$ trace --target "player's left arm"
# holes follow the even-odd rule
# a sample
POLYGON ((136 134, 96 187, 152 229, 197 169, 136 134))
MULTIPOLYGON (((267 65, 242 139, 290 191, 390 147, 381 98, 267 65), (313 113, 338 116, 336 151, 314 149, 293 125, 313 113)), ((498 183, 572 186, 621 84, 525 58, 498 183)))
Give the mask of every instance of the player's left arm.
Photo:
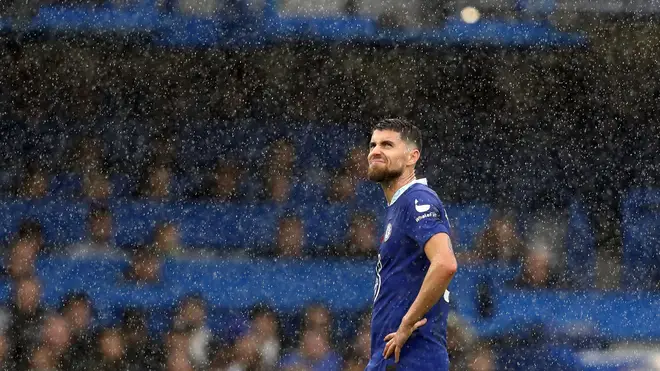
POLYGON ((452 249, 449 235, 441 232, 436 234, 430 238, 424 247, 425 253, 430 262, 430 265, 418 294, 415 300, 403 318, 401 325, 408 327, 413 327, 418 321, 422 320, 425 314, 441 299, 448 287, 457 269, 457 262, 452 249))

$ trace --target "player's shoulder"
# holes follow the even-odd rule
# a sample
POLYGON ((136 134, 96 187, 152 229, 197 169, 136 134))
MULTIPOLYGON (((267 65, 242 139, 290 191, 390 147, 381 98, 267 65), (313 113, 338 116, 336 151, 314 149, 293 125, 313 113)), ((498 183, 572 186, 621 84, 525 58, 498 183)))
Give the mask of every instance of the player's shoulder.
POLYGON ((427 203, 436 204, 441 204, 441 201, 438 195, 432 188, 425 184, 417 183, 419 184, 415 184, 405 193, 406 203, 411 204, 423 202, 427 203))

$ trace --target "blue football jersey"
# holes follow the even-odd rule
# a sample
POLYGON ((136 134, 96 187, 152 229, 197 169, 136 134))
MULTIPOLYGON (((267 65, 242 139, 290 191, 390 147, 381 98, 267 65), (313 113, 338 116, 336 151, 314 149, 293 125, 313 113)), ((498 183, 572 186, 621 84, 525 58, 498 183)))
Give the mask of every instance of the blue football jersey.
POLYGON ((366 370, 391 370, 394 364, 397 370, 427 370, 442 371, 450 369, 446 345, 446 330, 449 307, 449 293, 445 292, 442 298, 423 316, 429 321, 414 332, 402 349, 399 362, 395 364, 394 355, 384 360, 383 353, 386 342, 382 339, 389 333, 396 332, 403 317, 407 312, 418 294, 430 264, 424 250, 425 243, 437 233, 450 233, 450 227, 445 210, 437 194, 427 186, 426 179, 419 179, 404 186, 395 193, 387 210, 384 235, 380 246, 377 265, 371 328, 371 358, 366 370))

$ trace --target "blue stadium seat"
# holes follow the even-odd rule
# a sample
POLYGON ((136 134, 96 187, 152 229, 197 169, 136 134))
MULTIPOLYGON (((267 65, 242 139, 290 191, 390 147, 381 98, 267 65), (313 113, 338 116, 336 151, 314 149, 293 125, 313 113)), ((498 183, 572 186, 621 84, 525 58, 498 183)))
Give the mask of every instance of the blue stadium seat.
POLYGON ((186 203, 181 206, 180 223, 180 230, 182 241, 186 246, 213 247, 240 247, 246 244, 246 235, 241 226, 241 221, 243 209, 239 206, 226 204, 186 203))
POLYGON ((377 183, 369 181, 362 181, 357 185, 356 190, 355 206, 357 209, 361 209, 381 215, 386 212, 387 201, 386 200, 382 188, 377 183))
POLYGON ((12 192, 17 176, 15 171, 0 171, 0 198, 7 198, 12 196, 12 192))
POLYGON ((20 222, 24 218, 28 218, 27 211, 27 202, 19 201, 10 201, 6 202, 0 203, 0 212, 2 216, 0 219, 0 241, 7 243, 12 239, 14 235, 18 230, 20 222))
POLYGON ((343 242, 347 231, 349 219, 349 207, 344 205, 321 205, 310 205, 302 209, 306 238, 305 244, 307 249, 319 249, 343 242))
POLYGON ((67 245, 79 241, 84 237, 86 225, 87 205, 80 202, 75 202, 44 200, 35 201, 17 201, 0 204, 0 212, 4 213, 0 226, 0 239, 7 241, 18 231, 21 221, 29 219, 38 221, 42 226, 44 241, 47 245, 67 245))
POLYGON ((172 178, 171 187, 170 186, 171 198, 176 200, 180 200, 185 199, 193 195, 196 190, 200 188, 202 180, 201 177, 190 174, 186 174, 184 175, 177 175, 172 178))
POLYGON ((81 178, 78 174, 70 173, 56 174, 51 178, 49 186, 49 192, 50 196, 59 199, 65 199, 74 198, 80 196, 82 192, 82 182, 81 178))
POLYGON ((654 287, 653 277, 658 277, 660 269, 658 265, 658 246, 660 246, 660 190, 632 190, 624 199, 622 203, 623 256, 622 284, 629 290, 640 289, 650 289, 654 287))
POLYGON ((612 293, 606 294, 590 292, 569 292, 549 290, 517 290, 503 289, 496 296, 497 315, 488 326, 479 326, 482 331, 487 328, 492 334, 508 329, 515 329, 525 323, 542 323, 547 326, 571 328, 575 331, 581 330, 587 332, 594 331, 609 339, 618 340, 636 340, 656 338, 660 337, 660 329, 656 326, 648 326, 649 323, 656 323, 657 307, 660 303, 660 296, 649 293, 612 293))
POLYGON ((326 190, 324 186, 305 182, 297 182, 293 184, 290 196, 290 200, 289 202, 290 206, 295 206, 313 203, 314 204, 321 204, 326 202, 325 196, 326 190))
POLYGON ((568 278, 575 288, 582 289, 586 289, 593 288, 595 277, 596 260, 595 253, 595 236, 584 207, 580 204, 576 202, 569 207, 569 215, 568 228, 566 238, 566 273, 568 278))
POLYGON ((132 180, 130 176, 126 174, 115 173, 110 175, 110 180, 112 187, 112 197, 117 198, 121 198, 130 197, 134 192, 136 188, 136 181, 132 180))
MULTIPOLYGON (((163 283, 151 286, 138 286, 122 283, 115 279, 126 265, 126 261, 86 260, 70 261, 52 258, 38 261, 37 272, 42 278, 45 302, 49 308, 57 308, 63 295, 69 292, 83 290, 92 297, 100 322, 110 323, 117 320, 124 308, 131 307, 149 308, 152 317, 149 325, 155 330, 162 330, 169 325, 172 311, 184 295, 200 292, 209 302, 211 326, 215 332, 241 331, 245 323, 244 314, 252 305, 265 302, 286 313, 295 313, 311 302, 325 303, 334 312, 353 312, 366 309, 370 306, 373 293, 373 263, 317 261, 312 262, 259 260, 247 261, 209 261, 169 260, 165 263, 163 283)), ((495 265, 464 267, 459 270, 450 287, 450 305, 474 324, 480 334, 485 336, 510 331, 523 330, 525 324, 542 324, 550 328, 563 328, 574 332, 580 329, 594 330, 607 338, 615 340, 639 340, 660 338, 660 328, 653 326, 660 302, 660 295, 648 292, 622 293, 571 292, 548 290, 512 290, 499 283, 508 281, 517 273, 517 267, 495 265), (475 287, 481 280, 489 280, 494 283, 494 300, 495 316, 489 319, 478 319, 475 308, 475 287)), ((9 285, 0 286, 0 299, 7 300, 10 294, 9 285)))
POLYGON ((114 222, 115 243, 120 246, 150 243, 154 228, 158 222, 162 222, 174 220, 179 216, 173 213, 167 204, 157 202, 141 201, 119 201, 111 204, 111 210, 114 222))
POLYGON ((274 204, 264 203, 234 207, 234 209, 240 222, 239 229, 245 236, 245 243, 244 247, 250 249, 261 249, 271 247, 275 245, 278 226, 278 220, 282 210, 274 204))
POLYGON ((456 251, 466 251, 472 249, 476 242, 477 237, 487 226, 491 212, 490 208, 484 205, 472 204, 460 205, 450 204, 444 206, 451 226, 453 243, 456 251))
POLYGON ((41 210, 37 216, 43 227, 45 243, 52 245, 68 245, 82 240, 86 233, 88 208, 87 204, 80 202, 59 202, 52 202, 36 207, 41 210))

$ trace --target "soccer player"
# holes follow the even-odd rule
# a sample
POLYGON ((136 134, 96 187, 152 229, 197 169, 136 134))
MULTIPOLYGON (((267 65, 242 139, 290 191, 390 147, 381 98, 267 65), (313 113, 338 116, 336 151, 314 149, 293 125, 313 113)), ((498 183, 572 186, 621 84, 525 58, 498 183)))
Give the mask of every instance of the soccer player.
POLYGON ((445 210, 437 194, 427 186, 427 179, 416 179, 415 166, 420 157, 422 146, 420 130, 404 119, 384 119, 373 128, 370 144, 368 178, 382 186, 388 204, 385 230, 379 250, 377 266, 371 329, 371 358, 366 370, 424 370, 445 371, 450 369, 446 344, 446 334, 449 294, 447 288, 458 266, 451 246, 449 235, 450 228, 445 210))

